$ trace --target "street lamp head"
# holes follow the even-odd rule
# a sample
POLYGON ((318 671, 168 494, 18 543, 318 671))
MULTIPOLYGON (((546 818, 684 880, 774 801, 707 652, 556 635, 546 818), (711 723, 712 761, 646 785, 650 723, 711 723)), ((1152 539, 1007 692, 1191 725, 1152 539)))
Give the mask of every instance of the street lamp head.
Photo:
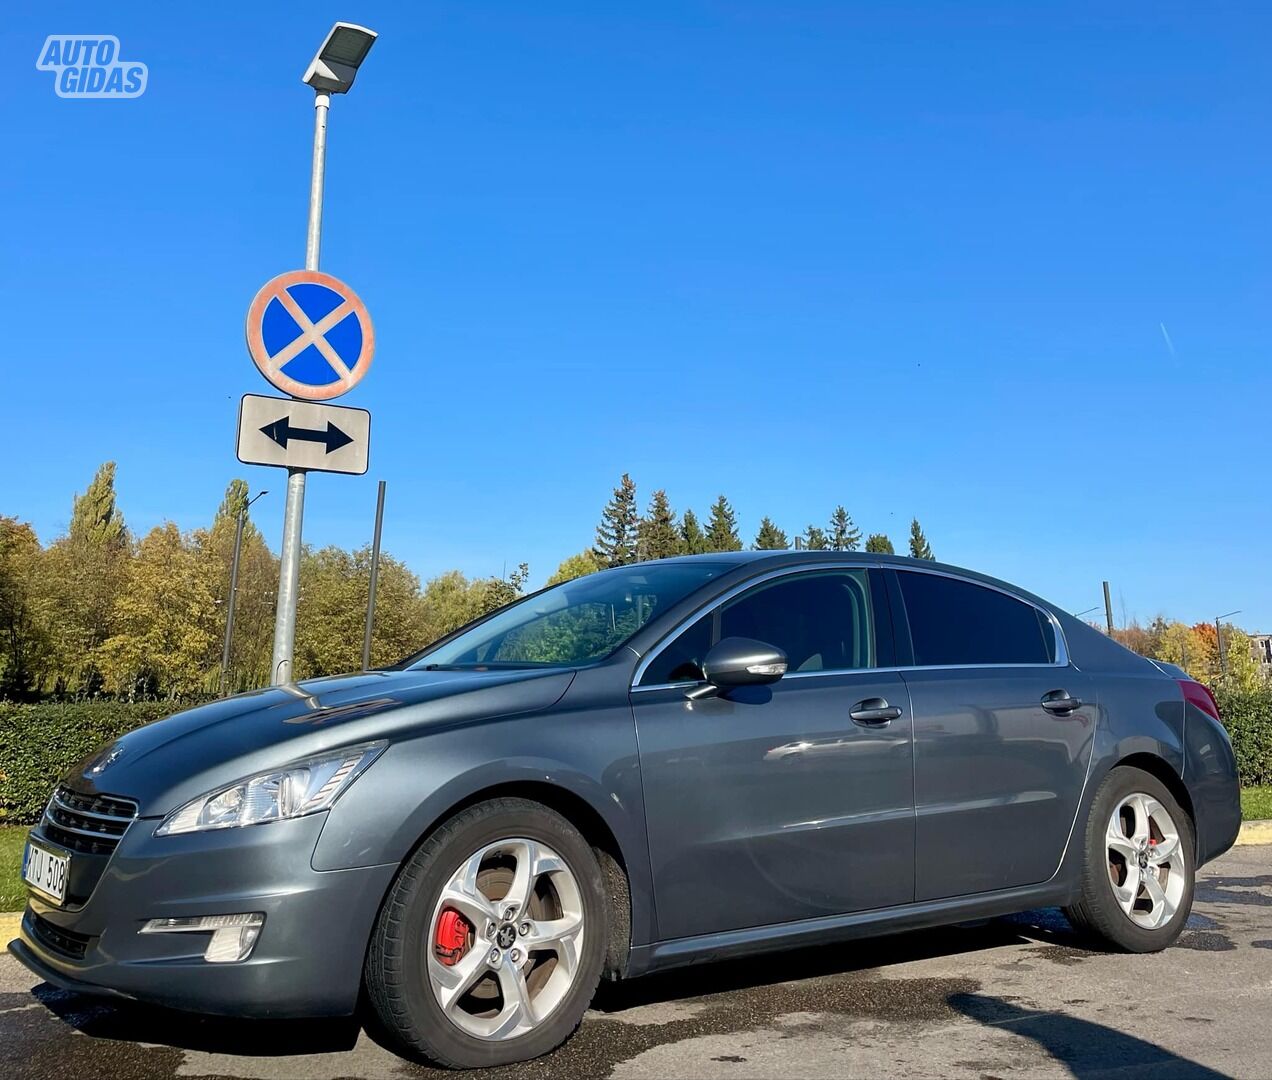
POLYGON ((352 23, 336 22, 303 76, 303 81, 319 92, 332 93, 346 93, 351 88, 359 68, 377 38, 376 32, 352 23))

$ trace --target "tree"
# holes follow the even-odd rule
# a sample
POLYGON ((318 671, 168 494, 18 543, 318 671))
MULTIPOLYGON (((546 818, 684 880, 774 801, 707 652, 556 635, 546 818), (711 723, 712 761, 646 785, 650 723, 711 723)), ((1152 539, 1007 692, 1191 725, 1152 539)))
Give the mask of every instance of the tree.
POLYGON ((115 481, 116 464, 108 461, 100 466, 86 491, 74 499, 68 535, 73 542, 83 542, 92 546, 122 548, 127 544, 128 537, 123 518, 116 505, 115 481))
POLYGON ((1224 654, 1225 661, 1221 675, 1221 682, 1227 687, 1246 692, 1256 690, 1262 686, 1264 681, 1259 663, 1255 658, 1250 638, 1240 629, 1226 623, 1223 628, 1224 654))
POLYGON ((100 466, 85 492, 74 497, 68 534, 54 543, 44 558, 49 602, 59 615, 51 627, 55 678, 63 688, 91 695, 101 688, 102 674, 95 665, 95 652, 113 632, 112 619, 117 596, 124 585, 132 545, 115 497, 115 463, 109 461, 100 466))
MULTIPOLYGON (((1180 666, 1196 679, 1208 681, 1212 679, 1217 669, 1217 657, 1212 649, 1213 633, 1208 639, 1195 629, 1177 620, 1168 622, 1160 616, 1151 625, 1148 635, 1146 655, 1180 666)), ((1132 647, 1124 638, 1122 630, 1115 635, 1122 644, 1132 647)))
POLYGON ((706 551, 713 552, 742 551, 742 543, 737 530, 736 515, 725 496, 721 494, 712 506, 706 536, 706 551))
POLYGON ((629 474, 624 473, 610 500, 606 505, 596 532, 596 541, 593 552, 602 567, 615 567, 635 561, 637 548, 639 518, 636 501, 636 487, 629 474))
POLYGON ((696 515, 692 509, 686 509, 683 516, 680 527, 680 549, 683 554, 691 555, 705 553, 708 549, 706 536, 703 531, 696 515))
POLYGON ((588 549, 564 560, 547 582, 548 586, 559 584, 595 572, 601 568, 592 550, 588 549))
POLYGON ((762 520, 754 544, 754 550, 784 550, 790 546, 788 536, 766 515, 762 520))
POLYGON ((917 518, 913 518, 910 529, 909 552, 910 556, 917 559, 934 560, 934 555, 917 518))
POLYGON ((829 538, 824 530, 812 524, 807 527, 804 537, 804 546, 809 550, 828 550, 830 545, 829 538))
POLYGON ((51 614, 44 599, 41 568, 43 553, 35 533, 29 524, 15 518, 0 516, 0 698, 21 699, 38 696, 49 668, 50 656, 48 621, 51 614))
POLYGON ((895 554, 894 548, 890 540, 886 534, 875 533, 870 535, 867 539, 865 547, 866 552, 872 553, 895 554))
MULTIPOLYGON (((351 552, 332 546, 315 551, 308 548, 302 553, 294 667, 298 679, 355 671, 360 668, 371 567, 371 545, 365 545, 351 552)), ((381 551, 371 655, 372 667, 393 663, 414 652, 427 643, 425 615, 419 593, 419 580, 402 562, 381 551)))
POLYGON ((171 699, 210 689, 210 658, 218 638, 218 618, 216 601, 192 539, 183 535, 173 522, 156 527, 139 543, 136 554, 127 567, 124 583, 115 600, 112 623, 116 630, 95 652, 109 690, 128 697, 158 695, 171 699))
POLYGON ((861 534, 844 507, 841 503, 833 512, 829 524, 829 546, 834 551, 857 550, 860 544, 861 534))
POLYGON ((638 557, 643 560, 661 559, 678 555, 681 549, 681 540, 676 526, 675 515, 671 508, 665 491, 661 489, 653 493, 647 514, 640 522, 638 528, 638 557))

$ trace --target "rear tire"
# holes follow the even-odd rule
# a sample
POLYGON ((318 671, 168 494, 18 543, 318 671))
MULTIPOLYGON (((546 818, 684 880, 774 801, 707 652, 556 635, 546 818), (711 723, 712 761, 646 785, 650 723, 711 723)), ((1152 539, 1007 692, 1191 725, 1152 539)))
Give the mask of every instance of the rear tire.
POLYGON ((1113 769, 1101 784, 1093 800, 1085 830, 1080 899, 1062 910, 1075 930, 1105 948, 1136 953, 1160 951, 1175 942, 1185 925, 1193 902, 1195 867, 1193 823, 1166 786, 1150 773, 1124 766, 1113 769))
POLYGON ((577 1029, 599 983, 608 939, 607 908, 600 865, 586 840, 568 820, 543 805, 522 799, 498 798, 468 808, 437 828, 404 864, 389 893, 373 931, 364 972, 364 984, 376 1032, 402 1055, 453 1068, 491 1067, 531 1059, 555 1049, 577 1029))

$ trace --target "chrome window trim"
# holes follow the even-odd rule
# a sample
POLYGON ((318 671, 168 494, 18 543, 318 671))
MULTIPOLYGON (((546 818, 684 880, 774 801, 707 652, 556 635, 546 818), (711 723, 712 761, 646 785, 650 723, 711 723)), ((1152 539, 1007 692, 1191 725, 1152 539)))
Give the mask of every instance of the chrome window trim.
POLYGON ((630 691, 637 692, 684 688, 700 685, 700 681, 640 685, 640 680, 654 659, 686 629, 730 600, 754 587, 778 578, 804 573, 854 569, 878 569, 931 574, 996 591, 1043 614, 1052 626, 1055 637, 1055 660, 1043 663, 989 663, 933 665, 891 665, 884 667, 832 669, 824 671, 792 672, 781 677, 783 682, 790 679, 881 672, 1046 668, 1064 668, 1070 666, 1069 653, 1062 627, 1053 612, 1007 589, 945 570, 860 560, 852 561, 803 564, 781 568, 741 582, 682 620, 645 654, 633 674, 630 691))

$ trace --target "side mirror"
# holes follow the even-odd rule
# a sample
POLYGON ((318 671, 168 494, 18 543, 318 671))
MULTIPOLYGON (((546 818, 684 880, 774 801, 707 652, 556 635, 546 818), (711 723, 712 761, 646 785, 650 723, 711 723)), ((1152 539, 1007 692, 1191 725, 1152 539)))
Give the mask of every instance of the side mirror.
POLYGON ((773 683, 781 679, 788 669, 787 656, 780 650, 763 642, 741 637, 730 637, 720 641, 707 653, 702 666, 706 684, 688 692, 691 699, 711 696, 732 688, 773 683))

